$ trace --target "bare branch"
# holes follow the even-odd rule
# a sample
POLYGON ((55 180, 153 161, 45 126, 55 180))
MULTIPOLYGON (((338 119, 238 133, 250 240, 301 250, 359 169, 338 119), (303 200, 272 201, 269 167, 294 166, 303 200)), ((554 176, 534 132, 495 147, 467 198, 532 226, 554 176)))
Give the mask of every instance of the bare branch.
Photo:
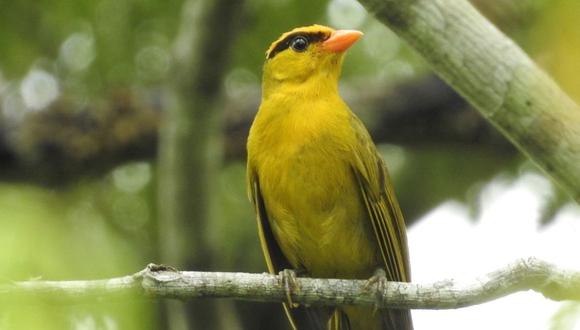
MULTIPOLYGON (((580 272, 561 268, 536 258, 518 260, 500 269, 477 278, 470 282, 459 282, 452 280, 444 280, 428 284, 389 282, 381 292, 366 286, 367 280, 352 280, 297 278, 298 289, 292 292, 292 301, 305 305, 328 306, 345 305, 376 306, 380 308, 439 309, 453 309, 480 304, 521 291, 534 290, 553 300, 580 300, 580 272)), ((116 297, 120 295, 137 294, 153 298, 174 298, 181 299, 204 298, 231 298, 239 300, 267 302, 282 302, 286 300, 284 288, 278 276, 266 274, 203 272, 177 271, 165 266, 149 265, 146 269, 133 275, 103 280, 87 281, 26 281, 0 285, 0 298, 15 297, 49 297, 64 301, 72 302, 89 297, 116 297)))

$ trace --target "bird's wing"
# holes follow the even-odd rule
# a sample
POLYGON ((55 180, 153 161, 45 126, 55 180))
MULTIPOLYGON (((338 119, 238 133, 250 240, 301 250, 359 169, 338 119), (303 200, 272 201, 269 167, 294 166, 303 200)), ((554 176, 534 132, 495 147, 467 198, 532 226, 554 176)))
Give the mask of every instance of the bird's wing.
POLYGON ((403 217, 386 167, 366 129, 357 117, 352 115, 351 123, 357 136, 357 144, 354 149, 355 159, 353 166, 353 171, 360 189, 362 198, 365 204, 376 240, 378 243, 388 280, 410 282, 410 270, 405 225, 403 217))
MULTIPOLYGON (((355 162, 352 166, 355 177, 361 192, 361 196, 365 204, 374 234, 379 247, 385 272, 388 280, 410 282, 410 270, 405 225, 403 217, 386 167, 366 129, 357 117, 352 114, 352 124, 357 136, 358 145, 354 148, 355 162)), ((380 312, 383 329, 395 330, 412 330, 413 327, 409 310, 385 310, 380 312)))
MULTIPOLYGON (((266 262, 268 270, 271 274, 276 274, 285 269, 291 269, 293 268, 284 255, 277 242, 273 234, 268 218, 266 206, 260 188, 259 181, 256 175, 249 170, 248 179, 250 198, 255 208, 257 216, 257 224, 260 243, 266 262)), ((284 302, 283 307, 293 330, 327 330, 327 321, 333 311, 327 308, 306 308, 301 306, 293 307, 284 302)))

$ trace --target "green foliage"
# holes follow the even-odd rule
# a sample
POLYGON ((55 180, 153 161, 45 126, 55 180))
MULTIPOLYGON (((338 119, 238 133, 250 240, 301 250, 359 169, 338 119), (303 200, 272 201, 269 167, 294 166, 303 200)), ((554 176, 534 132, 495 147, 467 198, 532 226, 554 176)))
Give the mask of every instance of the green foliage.
POLYGON ((63 79, 63 84, 77 93, 81 91, 94 95, 119 87, 124 87, 136 83, 149 83, 160 80, 168 73, 170 61, 169 49, 171 41, 175 35, 182 2, 177 0, 163 1, 134 1, 124 0, 84 1, 41 0, 33 2, 9 1, 3 4, 3 9, 0 13, 0 68, 5 76, 10 79, 18 78, 24 75, 32 65, 40 66, 63 79))
MULTIPOLYGON (((135 240, 117 229, 103 211, 121 207, 124 211, 125 219, 129 219, 131 202, 123 201, 123 205, 102 203, 104 198, 124 194, 110 184, 86 183, 68 191, 57 191, 31 186, 0 184, 0 262, 3 266, 0 270, 1 282, 10 281, 44 279, 59 280, 90 279, 120 276, 135 272, 143 267, 146 257, 134 244, 135 240)), ((94 325, 98 328, 139 329, 152 329, 156 317, 152 310, 155 305, 140 299, 130 299, 111 303, 97 303, 93 300, 71 306, 42 300, 17 302, 0 300, 0 327, 10 329, 66 329, 94 325)))

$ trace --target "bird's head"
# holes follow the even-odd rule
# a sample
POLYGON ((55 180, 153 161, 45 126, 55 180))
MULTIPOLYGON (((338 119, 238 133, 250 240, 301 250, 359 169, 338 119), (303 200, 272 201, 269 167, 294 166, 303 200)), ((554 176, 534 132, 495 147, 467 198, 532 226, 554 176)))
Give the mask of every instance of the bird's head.
POLYGON ((340 74, 344 52, 361 37, 362 32, 354 30, 336 30, 322 25, 313 25, 296 28, 283 34, 279 39, 272 43, 266 53, 266 61, 264 65, 263 86, 265 94, 270 89, 284 85, 303 84, 314 78, 314 84, 319 84, 325 82, 337 86, 340 74))

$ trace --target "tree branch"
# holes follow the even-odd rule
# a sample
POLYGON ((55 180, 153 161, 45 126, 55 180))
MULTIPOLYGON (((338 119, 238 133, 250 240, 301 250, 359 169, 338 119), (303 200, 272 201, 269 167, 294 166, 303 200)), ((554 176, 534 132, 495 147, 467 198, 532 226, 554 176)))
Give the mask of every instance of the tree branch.
POLYGON ((481 15, 467 1, 425 0, 359 0, 362 4, 382 22, 392 29, 418 51, 437 73, 456 90, 461 94, 525 154, 558 183, 567 190, 576 201, 580 202, 580 128, 580 108, 514 43, 481 15))
MULTIPOLYGON (((425 284, 390 282, 381 290, 366 287, 367 281, 361 280, 297 278, 298 289, 292 291, 292 301, 305 305, 328 306, 345 305, 376 306, 381 308, 440 309, 453 309, 485 303, 521 291, 534 290, 553 300, 580 300, 580 272, 561 268, 541 260, 532 258, 518 260, 498 270, 464 283, 448 280, 425 284)), ((104 298, 138 294, 153 298, 174 298, 181 299, 204 298, 231 298, 239 300, 267 302, 286 302, 284 286, 278 276, 267 274, 205 272, 178 271, 169 267, 152 265, 133 275, 103 280, 83 281, 26 281, 0 285, 0 299, 12 297, 28 297, 34 299, 41 297, 67 302, 71 302, 92 297, 104 298)))

